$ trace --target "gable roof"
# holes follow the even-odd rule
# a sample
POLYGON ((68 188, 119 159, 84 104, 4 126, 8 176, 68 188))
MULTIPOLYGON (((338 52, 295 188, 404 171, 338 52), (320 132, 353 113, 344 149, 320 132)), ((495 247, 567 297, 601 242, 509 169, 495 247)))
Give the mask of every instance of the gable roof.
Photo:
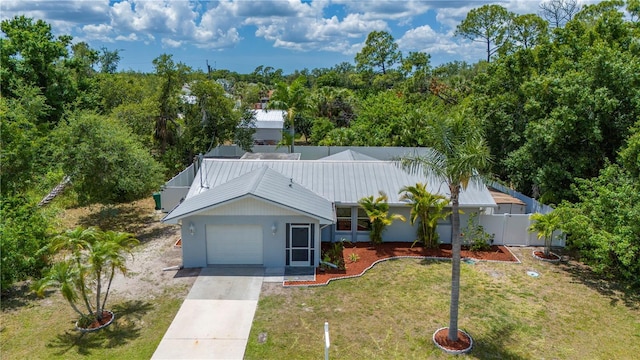
MULTIPOLYGON (((254 197, 295 211, 317 219, 323 224, 330 224, 334 222, 333 203, 300 185, 288 178, 266 166, 261 166, 242 174, 231 181, 224 182, 193 196, 187 196, 185 200, 169 213, 162 221, 172 223, 184 217, 198 213, 205 210, 210 209, 247 197, 254 197)), ((194 182, 198 182, 198 176, 194 182)))
POLYGON ((374 161, 379 160, 377 159, 363 154, 358 152, 347 149, 347 150, 328 156, 322 158, 319 160, 336 160, 340 161, 351 160, 374 161))
MULTIPOLYGON (((312 160, 280 160, 276 161, 262 160, 205 159, 186 197, 187 199, 204 194, 224 184, 231 183, 230 188, 243 175, 266 166, 279 174, 286 179, 289 179, 321 197, 337 204, 356 205, 361 198, 377 194, 380 190, 387 194, 389 204, 404 205, 406 201, 401 201, 399 192, 402 187, 420 182, 426 184, 429 191, 449 197, 449 190, 446 184, 420 174, 412 174, 405 171, 391 161, 334 161, 312 160)), ((460 207, 495 207, 496 203, 484 184, 470 183, 466 190, 462 191, 459 198, 460 207)))

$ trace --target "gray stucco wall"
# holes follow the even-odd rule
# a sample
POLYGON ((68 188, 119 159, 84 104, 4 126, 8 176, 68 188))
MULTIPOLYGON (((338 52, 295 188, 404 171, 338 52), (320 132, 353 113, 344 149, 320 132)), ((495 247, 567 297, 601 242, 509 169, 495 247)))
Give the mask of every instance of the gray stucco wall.
MULTIPOLYGON (((405 222, 397 220, 392 223, 383 233, 383 241, 388 242, 413 242, 417 236, 417 224, 410 225, 410 206, 403 206, 401 207, 390 207, 390 212, 400 214, 406 218, 405 222)), ((335 226, 331 226, 331 232, 322 237, 322 241, 339 241, 343 239, 354 242, 364 242, 369 241, 368 232, 358 232, 355 228, 350 231, 336 231, 335 226)), ((451 244, 452 230, 451 220, 450 217, 440 221, 436 230, 439 235, 439 242, 445 244, 451 244)), ((467 226, 467 222, 471 213, 480 211, 478 208, 464 208, 462 214, 460 214, 460 226, 461 230, 467 226)), ((357 206, 351 207, 352 224, 355 224, 357 220, 357 206)))
POLYGON ((193 216, 182 219, 182 242, 183 264, 184 268, 204 267, 208 266, 207 259, 206 229, 207 225, 260 225, 263 230, 263 263, 265 267, 285 267, 285 262, 286 223, 295 223, 314 224, 314 237, 315 243, 314 264, 318 267, 320 259, 320 226, 318 221, 308 217, 300 216, 283 217, 279 216, 193 216), (195 232, 193 236, 189 233, 189 223, 194 223, 195 232), (276 235, 272 235, 272 227, 275 222, 277 230, 276 235))

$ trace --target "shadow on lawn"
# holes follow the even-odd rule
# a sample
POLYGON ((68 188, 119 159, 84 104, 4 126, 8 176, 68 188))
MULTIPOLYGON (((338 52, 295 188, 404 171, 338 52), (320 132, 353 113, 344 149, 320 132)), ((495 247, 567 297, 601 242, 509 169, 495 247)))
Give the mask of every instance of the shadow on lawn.
POLYGON ((92 333, 84 333, 74 330, 68 330, 63 333, 56 336, 46 347, 56 349, 55 355, 62 356, 71 350, 75 348, 78 354, 83 355, 91 355, 93 351, 103 349, 112 348, 124 345, 140 336, 141 327, 139 326, 140 320, 143 316, 153 310, 153 304, 137 300, 133 301, 128 301, 114 306, 112 310, 115 314, 116 318, 112 324, 102 329, 92 333))
MULTIPOLYGON (((29 287, 31 283, 27 281, 20 284, 12 286, 10 289, 3 291, 1 295, 2 299, 0 303, 0 307, 2 311, 14 310, 28 305, 32 302, 38 299, 34 292, 31 291, 29 287)), ((45 292, 45 296, 48 296, 54 292, 53 290, 45 292)))
POLYGON ((511 334, 515 327, 511 324, 501 324, 488 333, 477 337, 472 333, 471 333, 474 343, 470 354, 480 359, 522 359, 522 356, 505 349, 505 345, 511 338, 511 334))
POLYGON ((99 208, 80 217, 78 220, 78 224, 86 227, 93 226, 97 226, 104 230, 124 231, 136 234, 145 231, 150 224, 158 222, 158 217, 152 208, 150 209, 135 203, 126 203, 128 204, 106 205, 99 205, 99 208))
POLYGON ((596 273, 588 266, 578 262, 570 261, 572 262, 564 262, 557 264, 561 269, 569 273, 575 281, 583 284, 594 290, 598 291, 600 294, 609 298, 612 305, 615 305, 621 302, 629 308, 635 310, 640 309, 640 289, 624 282, 620 280, 603 278, 603 276, 596 273))

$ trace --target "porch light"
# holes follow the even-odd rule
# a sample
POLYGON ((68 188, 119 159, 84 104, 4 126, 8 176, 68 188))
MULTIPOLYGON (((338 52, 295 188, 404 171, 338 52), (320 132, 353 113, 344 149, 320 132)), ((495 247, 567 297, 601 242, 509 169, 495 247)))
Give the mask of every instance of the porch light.
POLYGON ((277 224, 274 222, 271 228, 272 232, 272 234, 274 237, 277 231, 277 224))
POLYGON ((191 223, 190 221, 189 227, 189 231, 190 235, 194 236, 196 231, 195 226, 192 221, 191 223))

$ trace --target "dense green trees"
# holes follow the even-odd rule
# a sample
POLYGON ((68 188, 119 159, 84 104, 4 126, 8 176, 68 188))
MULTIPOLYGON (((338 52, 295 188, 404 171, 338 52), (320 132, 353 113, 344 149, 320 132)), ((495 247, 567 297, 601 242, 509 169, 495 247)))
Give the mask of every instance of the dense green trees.
MULTIPOLYGON (((472 64, 457 62, 431 67, 429 54, 416 52, 402 54, 392 35, 383 31, 372 32, 353 62, 322 69, 303 69, 287 75, 275 66, 261 65, 248 75, 222 69, 203 72, 191 69, 165 53, 153 61, 154 73, 115 72, 121 53, 104 48, 96 50, 65 35, 55 36, 46 22, 22 17, 2 21, 0 45, 0 115, 1 123, 0 183, 5 214, 46 224, 46 215, 34 206, 64 174, 73 175, 70 200, 81 203, 125 201, 148 195, 159 182, 183 169, 196 155, 222 143, 234 142, 249 150, 254 119, 248 109, 275 89, 270 107, 287 110, 287 128, 312 145, 430 146, 431 124, 451 113, 451 108, 465 104, 481 123, 495 164, 491 170, 500 181, 547 203, 573 202, 576 209, 607 222, 608 212, 585 210, 584 206, 602 200, 584 189, 591 187, 606 187, 603 178, 617 173, 630 189, 639 184, 640 55, 637 1, 605 1, 579 8, 573 0, 545 1, 541 15, 514 15, 497 5, 486 5, 472 11, 458 27, 458 35, 487 45, 487 60, 472 64)), ((589 243, 578 232, 567 239, 583 249, 605 246, 605 242, 589 243)), ((35 249, 47 227, 38 225, 26 238, 35 249)), ((4 223, 5 234, 17 234, 21 225, 13 219, 4 223)), ((632 204, 619 202, 617 210, 635 215, 632 204)), ((2 239, 3 245, 18 241, 11 236, 2 239)), ((632 241, 619 234, 610 241, 632 241)))
POLYGON ((120 121, 91 113, 80 112, 68 115, 50 135, 52 143, 56 144, 53 148, 53 158, 65 173, 71 177, 80 204, 102 203, 107 204, 131 201, 149 195, 162 184, 164 171, 160 166, 132 135, 128 127, 124 126, 120 121))

